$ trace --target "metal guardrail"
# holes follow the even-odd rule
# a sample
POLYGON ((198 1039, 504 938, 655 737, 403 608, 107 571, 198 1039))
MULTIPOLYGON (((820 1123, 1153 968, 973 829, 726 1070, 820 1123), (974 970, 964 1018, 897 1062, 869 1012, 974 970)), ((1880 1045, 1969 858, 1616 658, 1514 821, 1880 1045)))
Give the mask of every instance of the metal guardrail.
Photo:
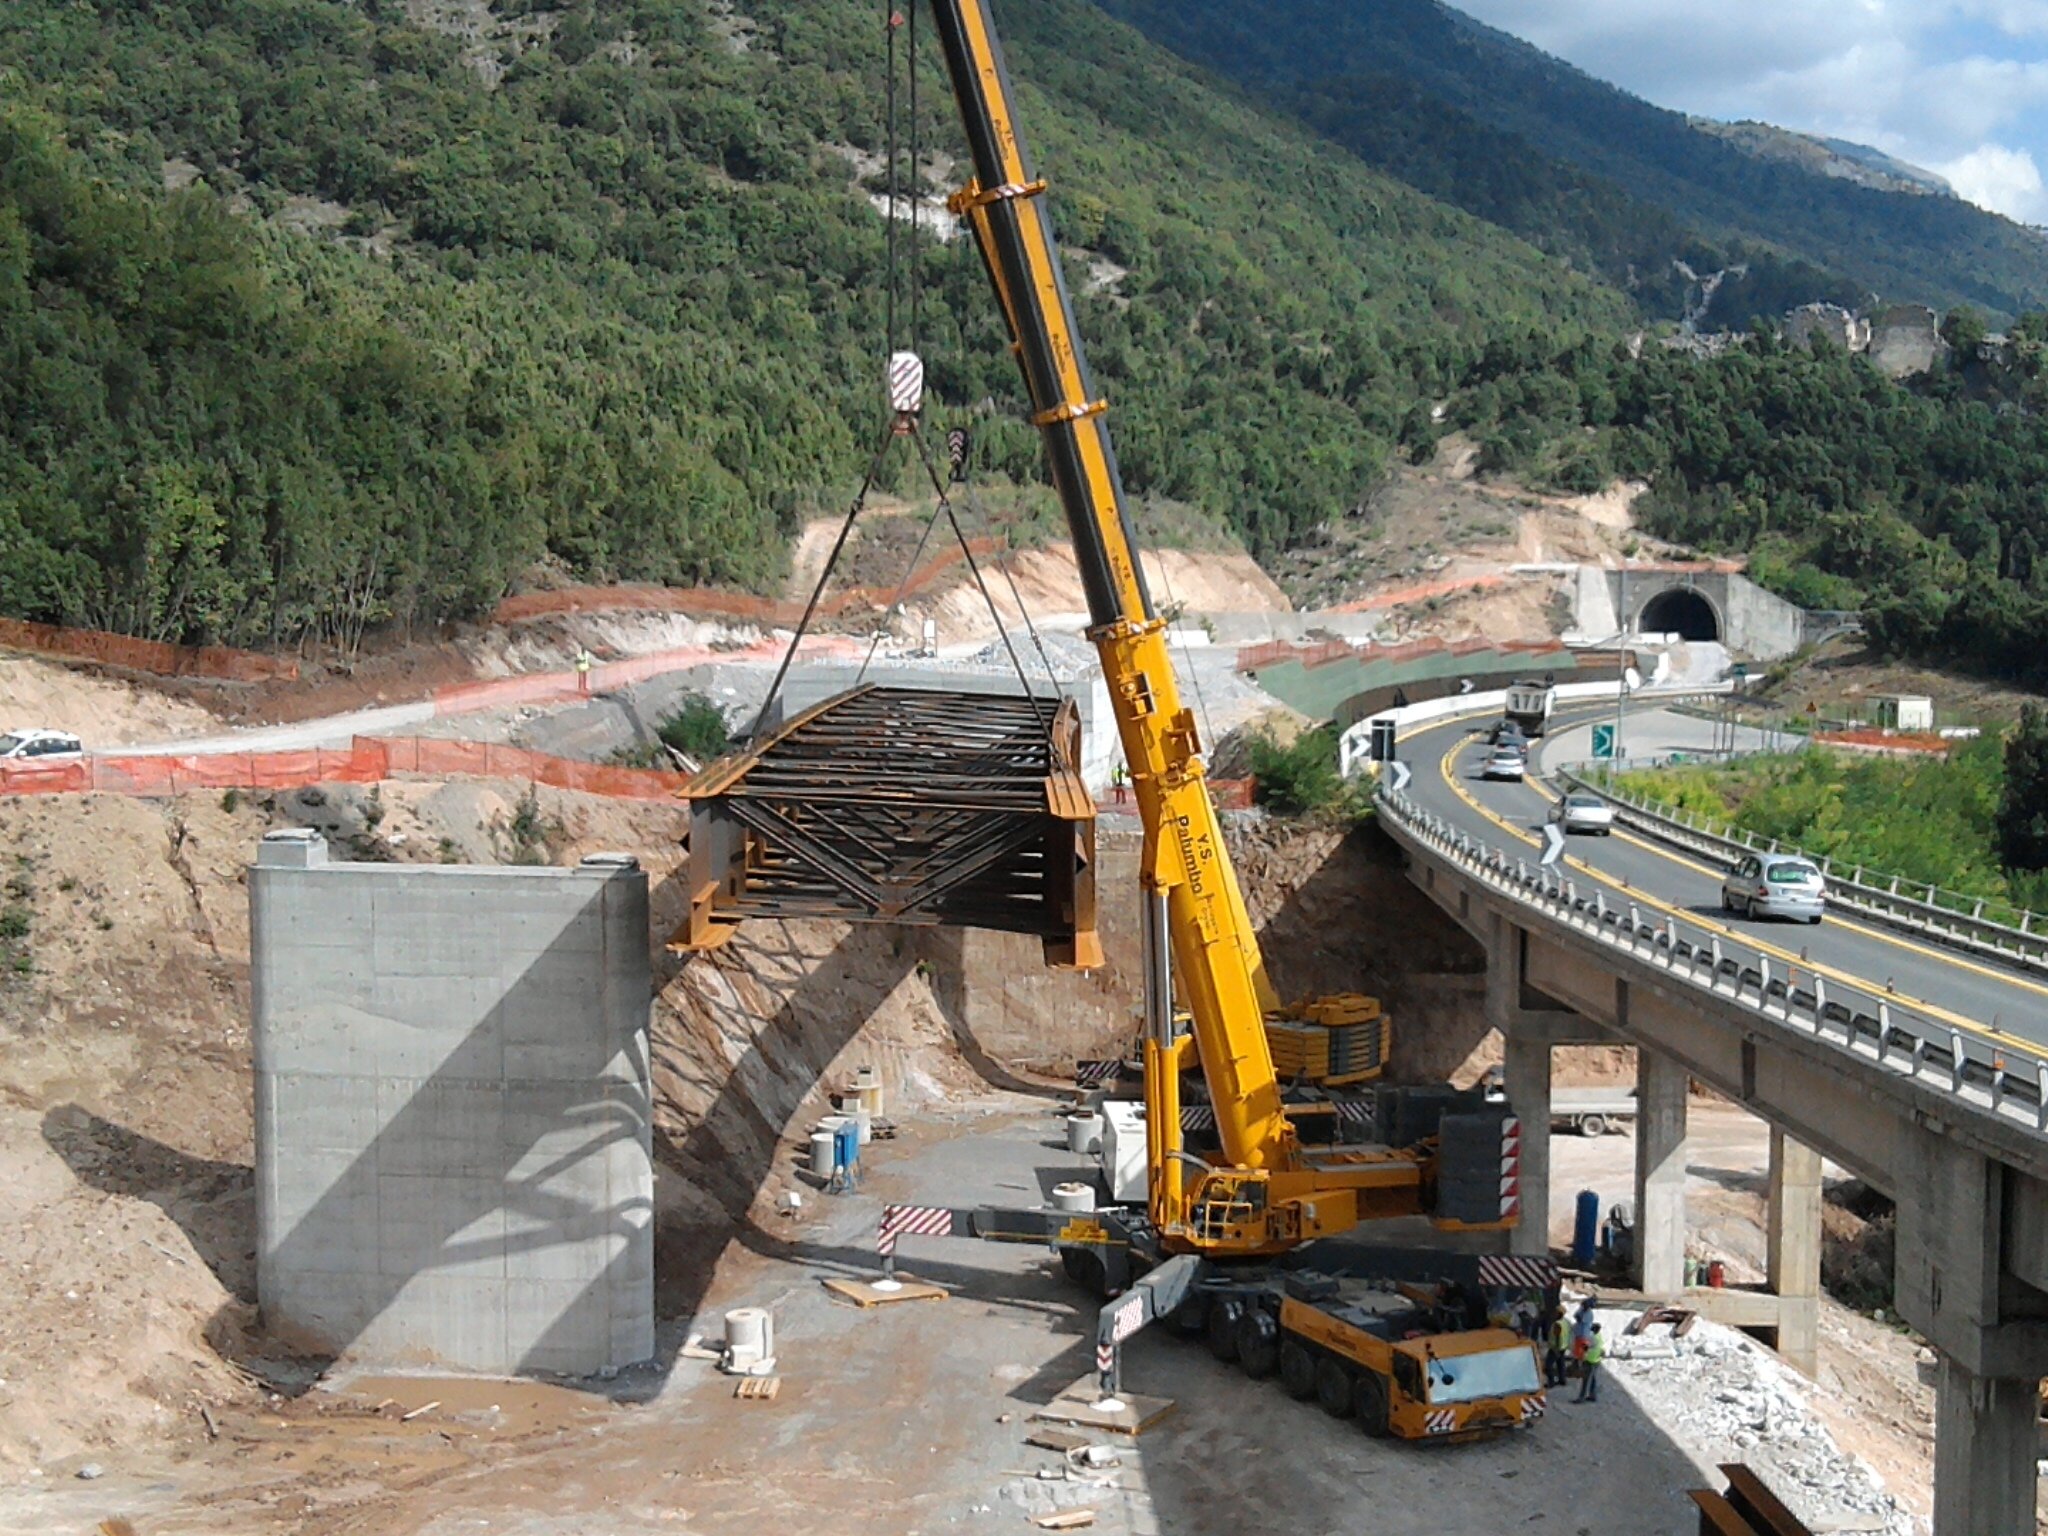
POLYGON ((1859 864, 1846 873, 1837 861, 1733 828, 1718 829, 1701 817, 1653 804, 1565 769, 1558 775, 1575 788, 1601 796, 1616 808, 1618 819, 1638 831, 1676 847, 1722 861, 1750 854, 1788 854, 1812 859, 1829 879, 1829 904, 1946 947, 1989 958, 2034 972, 2048 975, 2048 921, 2023 911, 2017 926, 1984 916, 1986 901, 1889 875, 1867 880, 1868 870, 1859 864))
POLYGON ((1647 920, 1637 906, 1591 881, 1585 887, 1556 870, 1495 848, 1384 784, 1377 796, 1382 824, 1433 851, 1471 878, 1532 910, 1553 925, 1651 964, 1670 980, 1852 1055, 1860 1061, 1947 1093, 1960 1104, 2038 1133, 2048 1133, 2048 1056, 1999 1043, 1918 1014, 1879 992, 1828 980, 1802 967, 1791 967, 1700 923, 1660 912, 1647 920))

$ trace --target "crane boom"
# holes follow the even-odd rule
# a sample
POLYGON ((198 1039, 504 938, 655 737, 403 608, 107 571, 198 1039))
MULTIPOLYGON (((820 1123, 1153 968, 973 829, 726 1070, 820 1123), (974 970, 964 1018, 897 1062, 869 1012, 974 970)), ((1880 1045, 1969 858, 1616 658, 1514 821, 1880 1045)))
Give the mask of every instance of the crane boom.
POLYGON ((1121 741, 1145 833, 1143 882, 1165 896, 1176 975, 1214 1103, 1225 1158, 1238 1168, 1280 1170, 1294 1162, 1294 1133, 1286 1118, 1263 1019, 1277 1004, 1209 794, 1194 714, 1182 705, 1164 631, 1140 567, 1107 421, 1107 402, 1095 394, 1043 195, 1016 121, 1012 88, 985 0, 932 0, 945 60, 965 128, 975 177, 950 203, 970 222, 1007 320, 1057 491, 1066 513, 1121 741))

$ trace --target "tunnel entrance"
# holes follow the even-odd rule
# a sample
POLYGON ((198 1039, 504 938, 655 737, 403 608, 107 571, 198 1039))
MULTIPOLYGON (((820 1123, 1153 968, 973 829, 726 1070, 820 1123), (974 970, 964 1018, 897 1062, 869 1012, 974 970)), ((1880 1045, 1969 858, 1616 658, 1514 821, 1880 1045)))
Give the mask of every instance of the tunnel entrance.
POLYGON ((1656 594, 1642 609, 1638 625, 1640 632, 1652 634, 1675 634, 1688 642, 1709 642, 1722 640, 1720 621, 1711 604, 1694 589, 1675 588, 1656 594))

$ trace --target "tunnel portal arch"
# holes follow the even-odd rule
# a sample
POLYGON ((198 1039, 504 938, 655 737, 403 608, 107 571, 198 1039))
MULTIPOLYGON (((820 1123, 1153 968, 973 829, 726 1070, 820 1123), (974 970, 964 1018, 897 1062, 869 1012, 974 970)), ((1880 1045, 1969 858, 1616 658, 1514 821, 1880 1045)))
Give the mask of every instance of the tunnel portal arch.
POLYGON ((1639 632, 1650 634, 1676 634, 1683 640, 1691 642, 1718 642, 1725 637, 1720 616, 1711 601, 1695 589, 1687 587, 1674 587, 1655 594, 1643 605, 1637 626, 1639 632))

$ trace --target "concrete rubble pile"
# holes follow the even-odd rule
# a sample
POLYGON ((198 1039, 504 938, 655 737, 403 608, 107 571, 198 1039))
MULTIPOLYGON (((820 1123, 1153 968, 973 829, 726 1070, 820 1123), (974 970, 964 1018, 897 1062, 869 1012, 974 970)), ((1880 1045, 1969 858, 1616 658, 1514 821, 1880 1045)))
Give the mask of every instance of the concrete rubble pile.
POLYGON ((1603 1332, 1615 1341, 1609 1369, 1650 1418, 1706 1465, 1737 1461, 1746 1463, 1798 1514, 1818 1530, 1920 1536, 1926 1527, 1885 1491, 1875 1471, 1860 1458, 1841 1450, 1810 1407, 1811 1386, 1760 1345, 1738 1331, 1700 1320, 1683 1339, 1671 1339, 1661 1328, 1634 1339, 1623 1334, 1633 1314, 1602 1310, 1603 1332))

